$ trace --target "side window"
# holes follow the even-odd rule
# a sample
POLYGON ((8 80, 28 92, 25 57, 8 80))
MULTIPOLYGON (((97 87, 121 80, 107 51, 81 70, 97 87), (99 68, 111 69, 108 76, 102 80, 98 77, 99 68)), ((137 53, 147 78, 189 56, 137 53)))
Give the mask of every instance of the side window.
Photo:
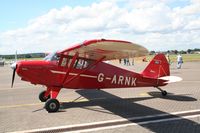
POLYGON ((72 59, 69 58, 68 61, 67 67, 69 68, 71 64, 72 60, 72 59))
POLYGON ((88 61, 87 61, 83 59, 80 59, 76 61, 74 68, 78 69, 82 69, 87 68, 89 64, 88 61))
POLYGON ((83 66, 83 68, 87 68, 89 64, 88 61, 84 61, 83 66))
MULTIPOLYGON (((73 63, 73 68, 78 69, 84 69, 88 67, 90 63, 91 65, 92 61, 90 60, 78 58, 78 60, 77 58, 74 64, 73 63)), ((72 62, 72 58, 70 57, 63 57, 61 61, 60 66, 63 67, 69 68, 72 62)))
POLYGON ((62 61, 61 66, 64 67, 66 66, 67 62, 67 58, 63 58, 62 61))
POLYGON ((68 68, 70 66, 72 59, 67 57, 63 57, 61 60, 60 65, 61 67, 65 67, 68 68))
POLYGON ((79 59, 76 66, 76 69, 82 69, 84 62, 84 60, 80 59, 79 59))

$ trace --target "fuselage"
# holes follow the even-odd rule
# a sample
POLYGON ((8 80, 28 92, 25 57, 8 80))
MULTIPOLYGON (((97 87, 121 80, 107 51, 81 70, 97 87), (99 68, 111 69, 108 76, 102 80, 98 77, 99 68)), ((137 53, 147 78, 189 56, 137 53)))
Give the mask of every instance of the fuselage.
MULTIPOLYGON (((37 84, 44 85, 48 87, 56 87, 76 89, 92 89, 115 88, 138 87, 150 87, 155 86, 153 87, 166 85, 163 80, 160 80, 152 78, 145 77, 141 74, 130 71, 102 62, 100 62, 96 65, 89 69, 87 69, 87 66, 81 68, 74 65, 69 72, 67 67, 61 67, 57 61, 47 61, 43 60, 41 61, 21 61, 17 63, 17 71, 16 69, 17 74, 21 77, 21 79, 32 83, 33 84, 37 84)), ((89 66, 92 62, 91 60, 88 65, 89 66)))

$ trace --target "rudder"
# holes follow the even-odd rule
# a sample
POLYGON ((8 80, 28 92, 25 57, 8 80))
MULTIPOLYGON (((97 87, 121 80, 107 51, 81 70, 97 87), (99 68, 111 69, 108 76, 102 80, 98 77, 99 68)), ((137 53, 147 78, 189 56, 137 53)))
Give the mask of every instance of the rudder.
POLYGON ((147 67, 146 67, 142 73, 143 76, 146 77, 153 78, 157 78, 165 76, 169 76, 170 75, 169 64, 164 54, 157 54, 151 61, 147 67))

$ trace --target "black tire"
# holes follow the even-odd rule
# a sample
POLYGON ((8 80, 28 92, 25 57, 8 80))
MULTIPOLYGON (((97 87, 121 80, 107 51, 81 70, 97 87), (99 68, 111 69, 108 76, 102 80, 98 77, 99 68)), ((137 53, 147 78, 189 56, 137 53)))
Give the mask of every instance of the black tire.
POLYGON ((39 99, 41 102, 45 102, 50 98, 50 94, 47 98, 45 97, 44 96, 46 91, 42 91, 39 95, 39 99))
POLYGON ((59 110, 60 106, 60 104, 58 100, 56 99, 48 99, 46 103, 45 104, 45 108, 49 113, 56 112, 59 110))
POLYGON ((167 95, 167 91, 162 91, 162 96, 166 96, 167 95))

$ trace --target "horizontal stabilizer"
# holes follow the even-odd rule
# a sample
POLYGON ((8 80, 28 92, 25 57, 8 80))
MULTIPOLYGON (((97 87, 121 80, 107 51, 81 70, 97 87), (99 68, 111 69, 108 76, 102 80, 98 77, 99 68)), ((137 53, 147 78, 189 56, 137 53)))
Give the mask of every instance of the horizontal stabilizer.
POLYGON ((166 83, 172 83, 182 81, 182 78, 181 77, 173 76, 166 76, 158 78, 159 79, 166 80, 165 84, 166 83))

